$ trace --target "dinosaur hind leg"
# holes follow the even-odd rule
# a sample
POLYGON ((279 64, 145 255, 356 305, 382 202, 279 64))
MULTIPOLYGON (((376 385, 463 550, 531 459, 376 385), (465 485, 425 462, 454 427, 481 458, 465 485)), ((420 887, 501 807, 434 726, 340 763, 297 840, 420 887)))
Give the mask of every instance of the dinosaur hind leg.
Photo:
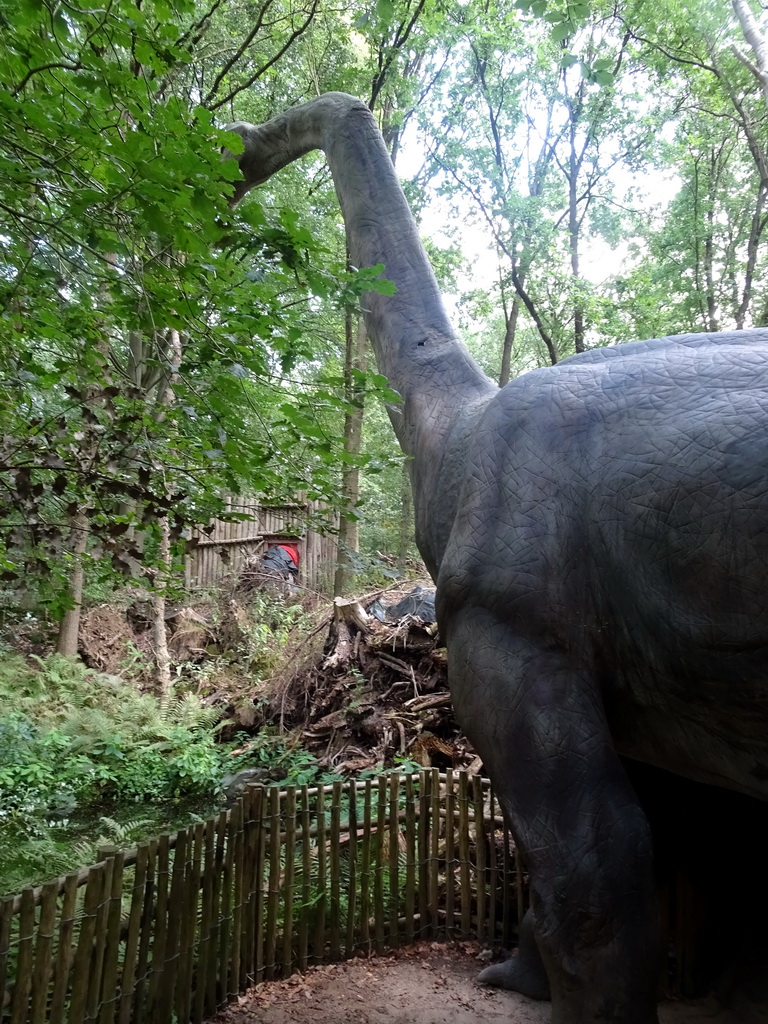
POLYGON ((527 954, 536 945, 552 989, 552 1024, 658 1024, 656 997, 660 956, 649 825, 615 751, 606 722, 599 687, 590 666, 575 659, 571 650, 524 636, 510 623, 477 605, 454 611, 446 624, 450 684, 458 717, 487 769, 530 873, 532 913, 529 923, 536 942, 524 944, 522 958, 483 976, 486 983, 494 980, 526 992, 542 991, 536 957, 527 954))

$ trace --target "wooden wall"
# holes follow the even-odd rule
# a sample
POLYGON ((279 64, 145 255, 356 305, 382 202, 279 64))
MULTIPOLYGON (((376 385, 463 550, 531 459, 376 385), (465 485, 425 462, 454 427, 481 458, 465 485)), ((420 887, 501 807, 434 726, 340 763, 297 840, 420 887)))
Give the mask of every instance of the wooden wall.
POLYGON ((289 541, 296 544, 300 553, 299 583, 305 588, 323 593, 331 592, 338 544, 334 535, 322 534, 311 528, 312 521, 318 518, 320 511, 318 503, 301 501, 280 505, 260 505, 254 500, 234 496, 227 501, 227 510, 249 517, 239 521, 213 520, 208 528, 199 527, 192 534, 199 542, 186 558, 185 577, 188 588, 213 586, 229 575, 236 574, 243 562, 255 555, 260 556, 268 546, 276 542, 289 541))

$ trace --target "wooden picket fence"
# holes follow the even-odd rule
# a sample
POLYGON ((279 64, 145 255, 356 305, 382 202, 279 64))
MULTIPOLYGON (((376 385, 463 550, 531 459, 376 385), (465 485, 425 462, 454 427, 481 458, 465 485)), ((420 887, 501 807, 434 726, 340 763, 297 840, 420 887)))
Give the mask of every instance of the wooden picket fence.
POLYGON ((489 782, 466 774, 425 770, 415 775, 398 773, 319 788, 252 786, 233 807, 210 820, 124 851, 110 849, 99 863, 0 902, 0 1024, 84 1024, 198 1024, 251 985, 362 952, 380 952, 424 938, 476 937, 482 940, 508 942, 526 903, 525 877, 489 782))

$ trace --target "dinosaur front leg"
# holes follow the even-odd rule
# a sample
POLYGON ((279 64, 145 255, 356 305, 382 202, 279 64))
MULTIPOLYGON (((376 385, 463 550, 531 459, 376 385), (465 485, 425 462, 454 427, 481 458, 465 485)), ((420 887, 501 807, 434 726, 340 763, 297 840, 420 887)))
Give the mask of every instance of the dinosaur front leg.
MULTIPOLYGON (((530 871, 533 934, 551 986, 553 1024, 655 1024, 659 947, 648 825, 611 743, 595 682, 586 670, 574 668, 566 654, 551 645, 535 645, 480 608, 450 614, 446 627, 451 687, 459 719, 485 763, 530 871)), ((507 981, 535 973, 535 955, 526 963, 507 969, 507 981)))

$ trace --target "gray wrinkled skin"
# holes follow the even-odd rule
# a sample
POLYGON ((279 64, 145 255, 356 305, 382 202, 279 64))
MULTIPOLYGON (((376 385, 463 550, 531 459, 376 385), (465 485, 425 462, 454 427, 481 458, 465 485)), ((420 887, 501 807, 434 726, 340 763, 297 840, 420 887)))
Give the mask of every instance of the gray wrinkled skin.
POLYGON ((522 930, 519 960, 484 971, 484 980, 542 997, 551 991, 553 1024, 656 1024, 656 988, 660 959, 649 826, 618 755, 766 800, 768 789, 768 331, 684 336, 593 351, 526 375, 499 391, 478 368, 451 328, 415 225, 373 118, 362 102, 334 92, 285 112, 264 125, 234 125, 244 142, 237 198, 305 152, 325 151, 343 210, 353 265, 381 265, 398 290, 392 298, 370 293, 360 303, 379 366, 403 400, 390 414, 401 446, 410 455, 418 546, 437 584, 437 611, 457 715, 484 761, 531 874, 532 910, 522 930))
POLYGON ((768 331, 686 336, 591 352, 515 380, 490 402, 474 433, 456 516, 438 576, 438 618, 449 651, 449 672, 456 709, 499 792, 531 871, 536 941, 552 987, 554 1021, 563 1024, 586 1021, 654 1022, 659 957, 648 827, 617 756, 618 752, 697 780, 768 798, 768 331))

